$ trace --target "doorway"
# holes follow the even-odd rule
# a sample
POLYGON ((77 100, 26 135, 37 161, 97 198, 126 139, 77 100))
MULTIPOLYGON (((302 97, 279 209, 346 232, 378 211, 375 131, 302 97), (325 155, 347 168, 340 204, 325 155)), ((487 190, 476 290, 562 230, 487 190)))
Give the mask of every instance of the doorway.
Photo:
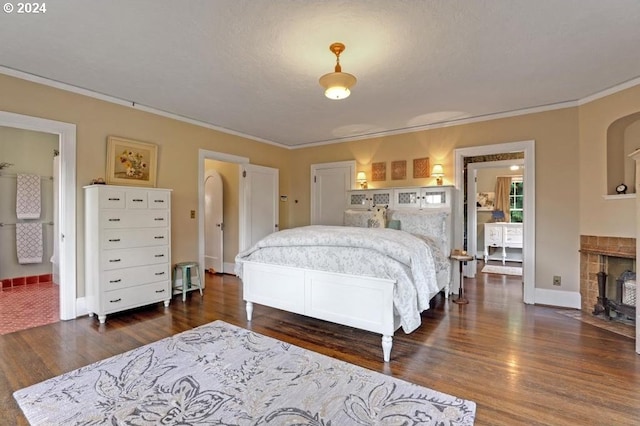
MULTIPOLYGON (((523 225, 523 245, 522 249, 523 283, 523 302, 529 304, 535 304, 535 148, 535 140, 525 141, 456 149, 454 153, 456 174, 455 179, 456 188, 458 188, 455 212, 454 239, 458 247, 463 247, 465 241, 467 221, 465 217, 465 200, 471 200, 475 206, 475 192, 470 194, 465 181, 465 158, 478 156, 520 152, 524 152, 523 188, 526 196, 523 208, 523 214, 526 219, 523 225)), ((465 276, 470 276, 476 271, 469 268, 475 267, 475 261, 472 265, 466 265, 464 271, 465 276)))
POLYGON ((59 245, 59 259, 60 289, 59 293, 60 309, 60 319, 64 320, 75 319, 77 310, 76 241, 76 126, 72 124, 7 112, 0 110, 0 126, 10 127, 53 134, 59 138, 59 152, 60 162, 59 179, 56 186, 59 195, 58 216, 59 221, 58 232, 54 237, 59 245))
POLYGON ((223 183, 221 175, 214 169, 207 168, 205 175, 204 190, 204 212, 205 222, 204 226, 205 246, 205 270, 210 273, 220 273, 224 271, 223 263, 224 243, 224 236, 223 183))
POLYGON ((233 259, 237 253, 250 247, 258 240, 270 233, 279 230, 279 198, 278 169, 249 164, 249 158, 199 149, 198 195, 199 205, 198 223, 199 257, 200 272, 204 277, 205 265, 205 178, 208 161, 216 162, 216 167, 223 167, 229 169, 223 173, 221 168, 217 170, 222 175, 223 185, 229 183, 229 189, 223 197, 223 218, 222 225, 225 229, 222 258, 222 269, 215 272, 235 274, 233 259), (229 261, 224 261, 225 256, 229 261))

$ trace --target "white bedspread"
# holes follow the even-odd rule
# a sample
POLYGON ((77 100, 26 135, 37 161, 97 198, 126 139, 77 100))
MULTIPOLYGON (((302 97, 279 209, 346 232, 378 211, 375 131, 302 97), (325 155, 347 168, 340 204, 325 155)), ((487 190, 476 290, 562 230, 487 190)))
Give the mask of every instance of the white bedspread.
POLYGON ((391 279, 397 282, 394 294, 394 306, 404 332, 409 333, 417 328, 421 323, 420 312, 429 308, 429 301, 443 286, 438 284, 437 274, 445 267, 447 273, 439 275, 449 275, 449 263, 444 261, 436 254, 440 252, 426 240, 398 230, 314 225, 285 230, 268 235, 253 247, 237 255, 236 260, 236 274, 242 279, 242 262, 246 260, 326 271, 391 279))

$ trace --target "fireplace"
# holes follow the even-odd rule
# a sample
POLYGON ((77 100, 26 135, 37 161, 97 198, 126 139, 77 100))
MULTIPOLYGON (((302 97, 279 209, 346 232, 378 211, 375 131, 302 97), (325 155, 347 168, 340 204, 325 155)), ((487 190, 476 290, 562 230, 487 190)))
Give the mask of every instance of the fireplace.
POLYGON ((580 244, 581 262, 580 284, 581 302, 581 311, 609 319, 616 319, 627 322, 634 322, 636 308, 635 304, 636 238, 588 236, 582 235, 580 244))

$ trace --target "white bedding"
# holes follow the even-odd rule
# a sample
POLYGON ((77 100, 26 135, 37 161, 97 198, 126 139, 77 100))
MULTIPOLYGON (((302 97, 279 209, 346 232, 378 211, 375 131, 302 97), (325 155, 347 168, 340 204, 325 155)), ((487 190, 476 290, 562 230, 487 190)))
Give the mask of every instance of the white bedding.
POLYGON ((270 234, 248 250, 238 254, 236 258, 236 274, 242 278, 242 268, 244 260, 348 274, 369 276, 392 279, 397 282, 394 294, 394 307, 402 328, 407 334, 416 329, 421 323, 420 312, 429 308, 429 300, 448 283, 450 274, 448 261, 442 254, 438 247, 439 243, 427 238, 418 237, 399 230, 314 225, 290 229, 270 234))

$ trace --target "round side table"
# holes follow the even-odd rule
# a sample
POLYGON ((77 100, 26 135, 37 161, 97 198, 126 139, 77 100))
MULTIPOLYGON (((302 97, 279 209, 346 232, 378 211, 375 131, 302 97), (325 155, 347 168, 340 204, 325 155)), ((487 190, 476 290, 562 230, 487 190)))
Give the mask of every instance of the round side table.
POLYGON ((456 300, 453 300, 454 303, 459 304, 467 304, 470 302, 465 298, 464 293, 464 285, 463 266, 463 262, 470 261, 474 259, 474 257, 467 254, 461 254, 459 255, 451 255, 450 258, 451 259, 458 262, 459 266, 460 280, 460 284, 459 288, 458 297, 456 300))

